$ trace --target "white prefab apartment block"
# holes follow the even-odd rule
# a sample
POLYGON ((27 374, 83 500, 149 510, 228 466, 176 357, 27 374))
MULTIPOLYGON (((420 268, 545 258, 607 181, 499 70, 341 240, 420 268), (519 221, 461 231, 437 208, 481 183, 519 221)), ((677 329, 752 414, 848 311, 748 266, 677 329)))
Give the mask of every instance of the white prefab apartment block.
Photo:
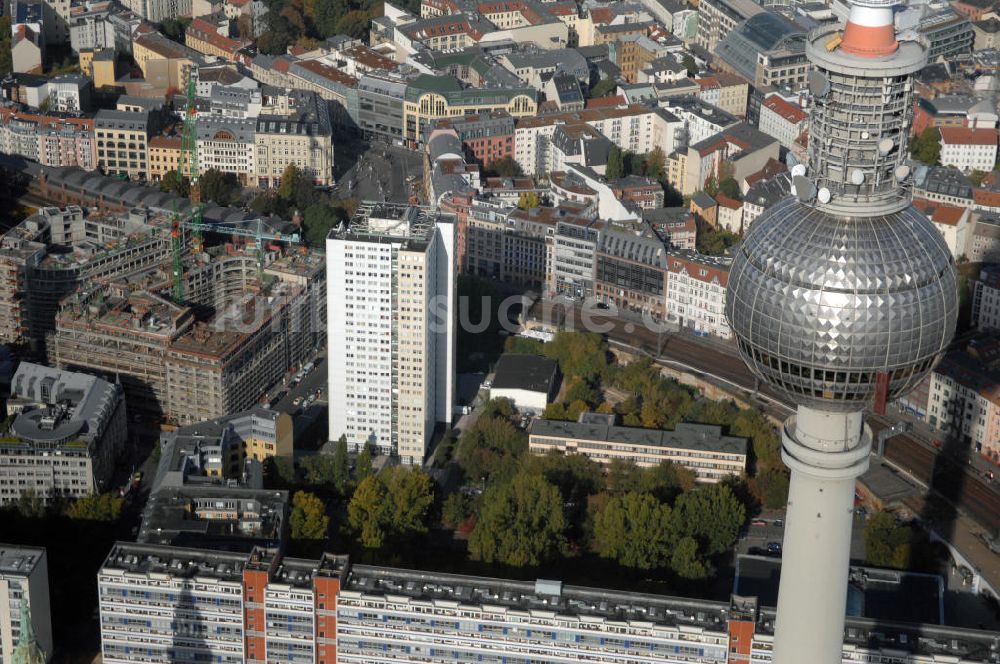
POLYGON ((26 600, 28 612, 36 642, 48 659, 53 651, 46 549, 0 544, 0 664, 10 664, 21 634, 21 603, 26 600))
POLYGON ((329 378, 329 434, 332 441, 345 434, 350 448, 359 449, 368 442, 375 445, 381 453, 397 455, 403 463, 422 463, 437 422, 451 423, 455 363, 455 219, 432 209, 406 205, 376 204, 362 206, 348 226, 335 230, 327 238, 329 378))

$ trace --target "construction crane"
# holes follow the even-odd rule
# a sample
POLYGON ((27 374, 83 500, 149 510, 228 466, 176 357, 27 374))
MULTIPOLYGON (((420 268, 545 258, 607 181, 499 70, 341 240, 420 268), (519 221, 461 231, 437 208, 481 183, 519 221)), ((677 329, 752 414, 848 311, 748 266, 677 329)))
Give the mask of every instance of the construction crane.
POLYGON ((263 279, 264 257, 264 241, 286 242, 296 244, 301 243, 301 236, 297 233, 284 234, 270 230, 263 219, 259 218, 252 220, 214 223, 210 224, 204 222, 199 215, 185 221, 178 222, 179 227, 188 229, 196 233, 209 232, 251 238, 255 240, 258 274, 258 278, 263 279))
MULTIPOLYGON (((202 212, 205 206, 201 203, 200 188, 198 184, 199 172, 197 148, 197 135, 196 83, 195 70, 189 67, 180 152, 177 172, 182 181, 186 179, 189 184, 189 197, 193 206, 192 221, 202 226, 202 212)), ((172 227, 172 260, 173 298, 179 305, 183 300, 184 295, 183 272, 183 239, 182 224, 175 208, 174 221, 172 227)), ((194 231, 192 242, 195 253, 200 252, 202 247, 202 237, 200 229, 194 231)))

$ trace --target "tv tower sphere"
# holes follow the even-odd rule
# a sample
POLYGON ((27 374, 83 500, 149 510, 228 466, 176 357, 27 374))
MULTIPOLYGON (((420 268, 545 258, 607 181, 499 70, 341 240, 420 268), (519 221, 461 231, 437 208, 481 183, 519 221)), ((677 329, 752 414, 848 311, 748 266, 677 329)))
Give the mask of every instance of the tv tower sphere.
POLYGON ((957 316, 957 282, 953 259, 941 234, 911 203, 906 155, 912 112, 912 76, 927 63, 927 46, 920 38, 898 39, 893 22, 893 0, 854 0, 845 28, 824 26, 808 34, 806 49, 812 68, 808 81, 811 100, 808 167, 796 166, 792 172, 792 195, 761 215, 750 228, 735 257, 727 290, 726 314, 749 369, 798 406, 782 430, 782 457, 791 472, 775 630, 773 664, 840 664, 842 657, 855 480, 868 469, 873 436, 864 421, 864 409, 874 401, 878 407, 918 385, 951 343, 957 316))

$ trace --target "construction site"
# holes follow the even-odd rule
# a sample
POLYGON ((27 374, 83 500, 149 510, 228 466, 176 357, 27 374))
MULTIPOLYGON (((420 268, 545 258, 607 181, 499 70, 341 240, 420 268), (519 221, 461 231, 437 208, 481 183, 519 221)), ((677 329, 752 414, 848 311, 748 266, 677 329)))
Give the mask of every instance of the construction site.
POLYGON ((0 341, 23 346, 28 354, 52 365, 104 375, 123 384, 130 413, 181 425, 245 410, 255 404, 261 393, 307 356, 320 342, 325 329, 325 272, 322 258, 299 246, 295 227, 280 221, 206 225, 194 216, 182 221, 165 212, 136 209, 123 215, 87 214, 81 207, 44 209, 1 237, 0 247, 0 341))

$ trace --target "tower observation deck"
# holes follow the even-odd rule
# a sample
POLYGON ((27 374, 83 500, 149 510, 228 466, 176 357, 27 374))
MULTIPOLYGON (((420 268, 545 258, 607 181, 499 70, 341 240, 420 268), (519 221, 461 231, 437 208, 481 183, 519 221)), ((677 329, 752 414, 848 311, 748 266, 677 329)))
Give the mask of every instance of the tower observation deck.
POLYGON ((864 410, 874 402, 876 408, 916 387, 941 357, 954 333, 958 297, 954 262, 944 240, 930 222, 911 205, 908 168, 905 163, 912 112, 912 76, 926 64, 927 44, 915 39, 900 39, 894 29, 892 0, 854 0, 845 28, 822 27, 808 35, 806 50, 813 67, 809 80, 811 98, 809 163, 792 168, 792 195, 765 212, 750 229, 734 258, 725 308, 742 356, 752 371, 799 406, 783 427, 783 458, 791 473, 775 631, 774 664, 840 664, 842 655, 855 479, 868 468, 873 436, 864 422, 864 410))

